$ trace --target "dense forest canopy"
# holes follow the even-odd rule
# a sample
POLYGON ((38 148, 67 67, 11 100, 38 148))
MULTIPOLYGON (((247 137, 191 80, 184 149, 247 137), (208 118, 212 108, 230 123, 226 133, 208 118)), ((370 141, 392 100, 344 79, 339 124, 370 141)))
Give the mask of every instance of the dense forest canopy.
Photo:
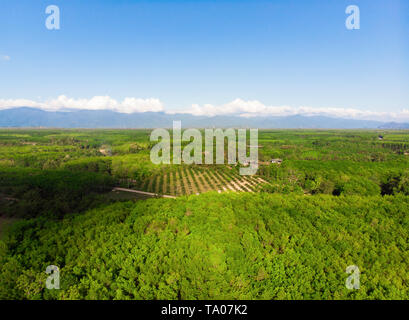
POLYGON ((260 193, 231 193, 219 194, 210 192, 200 196, 183 197, 176 199, 151 199, 133 204, 128 202, 91 210, 81 215, 70 215, 59 221, 49 221, 41 218, 15 223, 6 241, 0 243, 0 294, 2 298, 57 299, 319 299, 408 299, 409 229, 409 196, 337 197, 323 195, 315 197, 275 195, 260 193), (45 269, 50 263, 61 267, 61 290, 44 290, 45 269), (350 265, 358 265, 361 271, 361 289, 352 291, 345 288, 346 268, 350 265))

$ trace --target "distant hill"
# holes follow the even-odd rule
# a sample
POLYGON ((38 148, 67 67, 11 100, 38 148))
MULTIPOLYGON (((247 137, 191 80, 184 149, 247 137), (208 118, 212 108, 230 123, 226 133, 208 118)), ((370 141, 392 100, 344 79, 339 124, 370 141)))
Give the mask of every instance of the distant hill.
POLYGON ((26 107, 21 107, 17 108, 0 110, 0 127, 47 127, 70 128, 157 128, 162 127, 166 128, 171 127, 173 120, 182 120, 182 127, 194 127, 199 128, 214 127, 227 128, 225 127, 248 128, 289 128, 324 129, 328 128, 337 129, 373 129, 377 128, 384 129, 409 129, 409 124, 401 123, 386 123, 378 121, 345 119, 322 116, 303 116, 299 115, 276 117, 258 117, 246 118, 235 115, 206 117, 208 116, 196 116, 188 114, 167 114, 163 112, 148 112, 127 114, 104 110, 79 110, 64 112, 60 111, 54 112, 26 107))
POLYGON ((390 122, 388 123, 382 124, 382 125, 378 127, 381 129, 394 129, 398 130, 405 129, 409 129, 409 123, 402 123, 390 122))

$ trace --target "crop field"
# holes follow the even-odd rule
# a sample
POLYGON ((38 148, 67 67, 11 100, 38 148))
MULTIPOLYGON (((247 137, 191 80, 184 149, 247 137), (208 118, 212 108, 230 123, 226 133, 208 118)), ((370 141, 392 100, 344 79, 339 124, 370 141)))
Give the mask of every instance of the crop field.
POLYGON ((222 169, 218 168, 194 166, 182 166, 171 170, 165 170, 143 180, 139 183, 135 180, 130 182, 127 187, 132 186, 133 189, 164 195, 180 196, 184 195, 199 194, 210 191, 225 192, 229 191, 238 192, 256 192, 262 188, 267 182, 260 177, 239 175, 236 171, 228 167, 222 169))

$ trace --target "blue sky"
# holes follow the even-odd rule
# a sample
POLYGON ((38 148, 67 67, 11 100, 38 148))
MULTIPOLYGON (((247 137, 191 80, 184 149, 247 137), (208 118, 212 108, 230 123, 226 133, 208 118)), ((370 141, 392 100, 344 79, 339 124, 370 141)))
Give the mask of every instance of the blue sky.
POLYGON ((307 112, 315 109, 341 116, 347 115, 374 118, 395 112, 395 118, 404 117, 409 106, 409 0, 343 0, 199 1, 51 0, 43 1, 21 0, 2 0, 0 6, 0 108, 17 105, 21 101, 57 108, 59 103, 64 107, 93 108, 112 108, 120 111, 141 110, 175 110, 208 114, 235 112, 307 112), (345 26, 345 8, 352 3, 360 8, 360 30, 347 30, 345 26), (46 7, 54 4, 60 7, 61 29, 50 31, 45 27, 46 7), (357 109, 367 113, 356 114, 357 109))

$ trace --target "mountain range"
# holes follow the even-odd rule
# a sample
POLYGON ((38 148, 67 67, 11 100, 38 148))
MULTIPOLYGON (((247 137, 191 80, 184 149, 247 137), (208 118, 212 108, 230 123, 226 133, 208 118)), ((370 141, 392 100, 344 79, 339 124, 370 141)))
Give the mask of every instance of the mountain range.
POLYGON ((306 116, 300 115, 263 117, 259 116, 247 118, 238 115, 218 116, 196 116, 189 114, 170 114, 162 112, 148 112, 127 114, 106 110, 83 110, 61 111, 45 111, 40 109, 25 107, 19 107, 10 109, 0 110, 0 127, 41 127, 64 128, 171 128, 173 121, 180 120, 183 127, 204 128, 225 128, 229 127, 240 128, 274 128, 337 129, 409 129, 409 123, 383 122, 379 121, 336 118, 324 116, 306 116))

